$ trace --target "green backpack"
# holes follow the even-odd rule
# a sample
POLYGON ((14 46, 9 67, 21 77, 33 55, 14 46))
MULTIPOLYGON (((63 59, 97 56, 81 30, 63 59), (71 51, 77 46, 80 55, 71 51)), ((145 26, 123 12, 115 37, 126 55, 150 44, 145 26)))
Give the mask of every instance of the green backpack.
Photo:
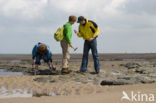
POLYGON ((64 27, 59 27, 55 33, 54 32, 54 37, 57 42, 58 40, 58 42, 63 40, 64 36, 63 33, 64 27))

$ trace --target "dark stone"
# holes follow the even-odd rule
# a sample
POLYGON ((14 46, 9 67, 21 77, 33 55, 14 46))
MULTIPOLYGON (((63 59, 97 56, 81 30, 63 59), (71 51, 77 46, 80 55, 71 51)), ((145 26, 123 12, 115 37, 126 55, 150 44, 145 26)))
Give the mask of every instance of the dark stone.
POLYGON ((120 66, 123 66, 129 69, 138 68, 142 67, 140 64, 136 63, 127 63, 125 64, 120 64, 120 66))
POLYGON ((56 80, 51 78, 45 77, 42 77, 34 79, 34 81, 41 82, 46 82, 55 83, 56 81, 56 80))
POLYGON ((133 84, 133 82, 127 81, 123 79, 118 79, 114 80, 104 80, 99 84, 103 86, 106 85, 124 85, 133 84))

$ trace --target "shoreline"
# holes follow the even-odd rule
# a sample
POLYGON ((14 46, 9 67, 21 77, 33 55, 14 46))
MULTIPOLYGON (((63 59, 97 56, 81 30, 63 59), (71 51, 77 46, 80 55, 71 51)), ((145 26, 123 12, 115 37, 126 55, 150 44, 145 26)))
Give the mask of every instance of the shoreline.
MULTIPOLYGON (((135 60, 137 61, 142 60, 156 60, 156 53, 106 53, 100 54, 99 52, 100 61, 119 61, 132 60, 136 61, 135 60)), ((0 58, 1 62, 3 60, 15 60, 30 61, 32 59, 31 54, 0 54, 0 58)), ((74 61, 78 61, 76 60, 81 61, 82 59, 82 54, 71 54, 71 59, 69 60, 74 61)), ((62 54, 53 54, 53 57, 52 57, 54 61, 61 61, 62 57, 62 54)), ((89 60, 92 61, 93 61, 92 56, 92 54, 89 54, 89 60)))

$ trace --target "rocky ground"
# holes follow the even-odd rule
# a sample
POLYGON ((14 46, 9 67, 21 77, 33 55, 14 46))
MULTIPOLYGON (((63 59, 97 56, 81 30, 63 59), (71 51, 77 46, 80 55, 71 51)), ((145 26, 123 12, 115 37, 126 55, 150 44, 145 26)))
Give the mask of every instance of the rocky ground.
MULTIPOLYGON (((66 75, 62 75, 61 72, 60 62, 55 62, 54 64, 56 65, 57 69, 57 71, 52 73, 53 72, 50 72, 47 65, 43 63, 42 64, 40 67, 39 74, 40 75, 48 75, 51 77, 42 77, 34 79, 34 81, 39 82, 74 82, 86 84, 94 84, 99 85, 97 84, 104 85, 124 85, 133 84, 148 83, 152 83, 156 82, 156 62, 154 61, 101 61, 101 71, 98 75, 94 73, 93 62, 90 62, 88 67, 88 71, 85 73, 81 73, 79 72, 80 62, 70 62, 70 68, 72 71, 71 73, 66 75)), ((28 62, 1 62, 0 64, 0 68, 7 69, 8 71, 17 72, 22 72, 26 75, 33 75, 32 69, 32 65, 28 62)))

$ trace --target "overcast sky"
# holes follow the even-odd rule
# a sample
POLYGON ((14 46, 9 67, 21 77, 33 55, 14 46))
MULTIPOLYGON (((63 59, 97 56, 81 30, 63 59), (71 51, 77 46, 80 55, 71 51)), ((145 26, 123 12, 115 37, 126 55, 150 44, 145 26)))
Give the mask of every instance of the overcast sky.
MULTIPOLYGON (((0 0, 0 54, 4 54, 9 53, 13 54, 15 53, 26 54, 31 53, 33 46, 38 42, 42 42, 48 44, 50 48, 53 53, 62 53, 60 43, 55 41, 53 37, 54 33, 58 27, 64 25, 68 20, 69 15, 83 16, 90 20, 95 21, 98 25, 100 29, 100 33, 98 39, 98 49, 99 53, 147 53, 156 52, 156 5, 156 0, 0 0)), ((79 49, 75 52, 71 51, 73 53, 82 53, 83 49, 83 39, 78 37, 73 33, 72 44, 79 49)), ((73 26, 73 30, 78 29, 78 25, 76 22, 73 26)))

